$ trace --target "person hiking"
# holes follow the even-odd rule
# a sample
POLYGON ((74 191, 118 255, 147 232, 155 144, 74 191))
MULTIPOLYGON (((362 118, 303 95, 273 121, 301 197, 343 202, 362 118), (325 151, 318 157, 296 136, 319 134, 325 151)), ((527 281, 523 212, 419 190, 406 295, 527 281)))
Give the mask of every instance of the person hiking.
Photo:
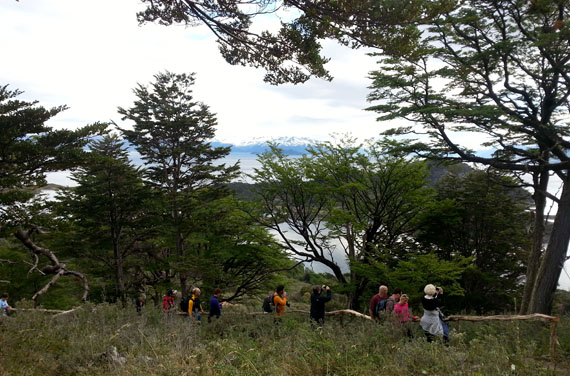
POLYGON ((444 341, 447 342, 449 338, 449 328, 443 320, 443 316, 439 308, 443 305, 443 289, 440 287, 436 287, 432 284, 427 284, 424 289, 425 296, 421 300, 424 309, 424 313, 420 321, 420 326, 424 331, 428 342, 432 342, 434 336, 439 337, 443 337, 444 341))
POLYGON ((386 302, 385 303, 385 310, 387 314, 391 314, 394 310, 395 305, 400 299, 402 292, 400 288, 395 288, 393 291, 391 296, 387 298, 386 302))
POLYGON ((378 319, 376 312, 377 307, 380 303, 388 298, 388 287, 384 285, 380 285, 382 286, 379 286, 379 290, 378 294, 374 295, 371 300, 370 303, 369 307, 370 317, 374 319, 378 319))
POLYGON ((201 293, 200 289, 196 287, 192 291, 192 296, 190 300, 189 298, 188 305, 188 313, 191 318, 192 322, 197 324, 201 324, 201 316, 203 309, 200 301, 200 297, 201 293))
POLYGON ((143 307, 146 303, 146 296, 143 294, 141 294, 135 301, 136 312, 140 315, 141 313, 142 315, 142 309, 143 307))
POLYGON ((7 301, 9 297, 8 293, 4 293, 0 298, 0 316, 7 316, 7 312, 12 311, 13 309, 8 303, 7 301))
POLYGON ((174 295, 175 297, 175 290, 169 289, 166 296, 163 299, 163 312, 167 313, 172 311, 174 310, 175 300, 174 295))
POLYGON ((409 297, 405 294, 401 294, 399 302, 394 305, 394 314, 397 322, 399 322, 409 338, 412 338, 412 331, 409 325, 409 321, 419 321, 419 317, 411 315, 411 313, 409 310, 408 303, 409 297))
POLYGON ((220 288, 215 288, 213 294, 213 295, 210 299, 209 304, 210 306, 208 318, 208 323, 210 323, 212 317, 219 319, 221 315, 221 311, 223 307, 222 303, 220 303, 219 298, 222 292, 220 288))
POLYGON ((313 292, 311 296, 310 316, 311 324, 315 322, 320 326, 323 326, 324 322, 325 312, 325 303, 331 301, 331 290, 329 286, 324 285, 322 286, 313 286, 313 292), (326 291, 326 296, 322 296, 322 291, 326 291))
POLYGON ((277 286, 276 290, 273 296, 273 303, 275 307, 275 319, 277 320, 284 316, 285 307, 288 305, 287 297, 287 293, 284 289, 284 285, 280 285, 278 286, 277 286))

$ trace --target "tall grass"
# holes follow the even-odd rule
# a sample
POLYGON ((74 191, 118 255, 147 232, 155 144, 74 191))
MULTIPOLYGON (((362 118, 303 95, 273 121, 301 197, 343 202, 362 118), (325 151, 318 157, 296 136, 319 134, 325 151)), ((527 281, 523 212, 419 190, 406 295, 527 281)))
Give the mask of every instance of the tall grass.
POLYGON ((549 326, 539 322, 461 323, 460 332, 454 323, 450 344, 427 343, 419 329, 410 340, 399 325, 381 325, 356 319, 344 320, 344 326, 335 318, 328 318, 323 328, 313 330, 304 315, 289 313, 278 325, 274 325, 272 315, 253 316, 237 310, 227 310, 220 320, 194 327, 186 317, 164 315, 160 310, 149 307, 140 315, 115 305, 88 305, 70 315, 57 317, 33 312, 22 313, 0 320, 0 375, 301 375, 569 375, 570 341, 570 319, 564 318, 559 328, 561 347, 556 359, 549 357, 549 326), (125 364, 112 363, 104 355, 113 345, 125 359, 125 364))

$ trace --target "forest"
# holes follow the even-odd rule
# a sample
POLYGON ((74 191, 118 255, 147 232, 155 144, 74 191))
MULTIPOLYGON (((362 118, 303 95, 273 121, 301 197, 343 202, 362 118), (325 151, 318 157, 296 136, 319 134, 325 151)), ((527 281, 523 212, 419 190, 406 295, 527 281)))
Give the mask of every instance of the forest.
POLYGON ((27 358, 41 364, 43 349, 58 361, 20 374, 98 374, 113 370, 120 374, 136 374, 160 365, 164 374, 199 364, 190 374, 372 374, 375 364, 387 362, 396 347, 404 353, 402 368, 385 368, 386 374, 521 374, 564 374, 570 349, 567 333, 559 335, 559 352, 548 356, 548 327, 539 323, 456 326, 450 351, 442 344, 427 349, 425 341, 407 341, 397 328, 372 326, 350 318, 347 323, 330 318, 318 335, 292 313, 278 328, 262 317, 238 318, 259 311, 262 297, 284 283, 298 309, 306 309, 312 285, 330 285, 335 295, 331 307, 368 314, 368 304, 380 285, 403 289, 416 313, 428 282, 445 288, 445 315, 544 314, 562 316, 561 327, 567 329, 570 293, 557 289, 570 242, 570 146, 568 125, 570 85, 570 30, 566 24, 570 1, 506 1, 332 1, 183 1, 141 0, 145 7, 137 16, 140 23, 205 25, 217 36, 221 55, 232 65, 250 65, 264 70, 269 84, 302 84, 313 76, 331 80, 321 48, 324 40, 334 40, 351 48, 372 48, 379 65, 370 75, 369 107, 378 117, 379 138, 360 140, 348 133, 308 146, 304 156, 290 156, 276 143, 257 156, 259 165, 244 183, 239 166, 220 162, 232 149, 212 145, 219 119, 207 104, 194 97, 195 73, 157 72, 151 81, 132 88, 136 99, 129 107, 116 107, 122 123, 98 122, 69 129, 55 129, 49 124, 67 105, 47 108, 40 102, 21 99, 24 89, 0 82, 0 291, 7 293, 14 312, 0 322, 3 332, 0 374, 19 374, 17 365, 27 358), (218 287, 228 308, 220 321, 197 330, 176 316, 163 316, 160 307, 167 290, 179 290, 177 299, 189 296, 196 286, 209 296, 218 287), (288 357, 307 356, 289 367, 262 369, 265 356, 275 360, 280 350, 265 339, 270 334, 287 342, 282 350, 288 357), (282 20, 280 30, 257 32, 252 22, 287 8, 297 16, 282 20), (492 153, 484 156, 461 145, 462 135, 483 135, 492 153), (69 172, 73 186, 47 186, 47 173, 69 172), (103 362, 112 347, 126 355, 124 368, 103 362), (427 353, 448 359, 432 366, 415 362, 427 353), (157 332, 170 324, 184 328, 163 340, 157 332), (41 309, 78 310, 64 318, 41 313, 41 309), (135 315, 135 299, 145 300, 144 312, 135 315), (309 357, 311 350, 324 352, 326 361, 309 357), (561 184, 557 193, 548 189, 555 178, 561 184), (326 274, 310 271, 316 263, 327 270, 326 274), (174 359, 175 350, 189 355, 174 359), (363 360, 353 363, 347 355, 363 360))

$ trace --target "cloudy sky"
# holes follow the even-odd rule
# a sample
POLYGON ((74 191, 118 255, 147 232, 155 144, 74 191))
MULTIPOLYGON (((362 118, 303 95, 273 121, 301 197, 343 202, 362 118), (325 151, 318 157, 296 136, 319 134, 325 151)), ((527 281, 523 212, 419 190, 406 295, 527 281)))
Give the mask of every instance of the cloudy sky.
POLYGON ((350 132, 357 137, 374 137, 381 131, 374 114, 364 111, 369 82, 366 74, 374 68, 374 58, 368 56, 362 51, 352 51, 332 43, 326 45, 326 54, 333 58, 328 67, 336 78, 331 82, 314 79, 303 85, 270 86, 262 81, 263 72, 252 68, 230 66, 219 55, 215 39, 204 27, 162 26, 151 24, 138 26, 135 13, 143 7, 137 0, 49 0, 3 0, 0 4, 0 38, 2 49, 0 64, 0 83, 25 91, 23 98, 37 100, 44 106, 68 105, 70 109, 54 118, 50 125, 57 127, 76 127, 96 121, 120 120, 116 110, 118 106, 129 107, 133 102, 132 88, 138 83, 145 84, 153 80, 153 75, 164 70, 175 72, 196 72, 195 98, 209 105, 218 116, 218 139, 237 142, 253 137, 298 136, 322 139, 333 132, 350 132))

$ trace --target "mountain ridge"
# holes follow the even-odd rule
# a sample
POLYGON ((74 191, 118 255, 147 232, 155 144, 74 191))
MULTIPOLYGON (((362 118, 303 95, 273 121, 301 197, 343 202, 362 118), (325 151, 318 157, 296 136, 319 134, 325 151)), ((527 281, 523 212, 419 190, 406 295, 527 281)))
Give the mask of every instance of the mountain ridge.
POLYGON ((278 144, 286 155, 301 155, 306 153, 306 148, 311 145, 321 142, 321 141, 304 137, 289 136, 291 137, 282 136, 269 138, 265 137, 257 137, 244 141, 233 142, 231 141, 223 141, 215 139, 210 143, 215 147, 222 146, 230 146, 232 153, 245 153, 258 154, 269 150, 268 143, 278 144))

